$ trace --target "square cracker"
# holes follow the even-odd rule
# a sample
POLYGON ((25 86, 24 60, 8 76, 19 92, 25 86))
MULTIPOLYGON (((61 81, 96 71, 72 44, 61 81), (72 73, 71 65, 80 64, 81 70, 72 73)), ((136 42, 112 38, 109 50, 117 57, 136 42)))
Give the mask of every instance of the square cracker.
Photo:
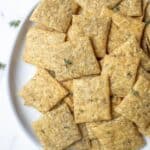
POLYGON ((38 48, 37 51, 44 45, 52 45, 60 43, 63 43, 65 40, 66 35, 63 33, 59 33, 55 31, 52 31, 46 30, 42 27, 40 25, 36 25, 38 26, 31 27, 28 32, 26 38, 26 45, 25 49, 33 49, 34 47, 34 45, 38 48))
POLYGON ((111 8, 112 8, 116 5, 122 1, 123 0, 106 0, 108 1, 104 0, 75 0, 80 6, 84 11, 84 14, 100 16, 99 15, 101 11, 101 8, 104 6, 111 8))
POLYGON ((115 49, 112 53, 112 55, 116 55, 115 56, 117 55, 118 57, 123 56, 137 57, 140 58, 141 64, 144 69, 148 71, 150 71, 150 59, 148 55, 142 50, 144 49, 141 49, 137 42, 137 41, 134 36, 131 36, 126 42, 119 47, 115 49))
POLYGON ((103 75, 107 74, 108 75, 110 79, 111 95, 117 96, 118 97, 122 97, 126 96, 131 89, 135 81, 136 76, 138 67, 139 65, 140 60, 138 57, 124 56, 111 55, 113 54, 109 55, 107 55, 104 57, 102 69, 102 73, 103 75))
POLYGON ((87 15, 74 15, 73 18, 72 25, 69 30, 68 33, 68 38, 71 40, 73 40, 79 37, 80 36, 88 36, 91 40, 93 44, 94 49, 97 57, 104 57, 105 53, 106 55, 106 51, 108 36, 110 28, 111 20, 110 18, 90 17, 87 15))
POLYGON ((42 0, 38 6, 34 11, 30 19, 30 20, 34 22, 39 23, 45 26, 60 32, 66 32, 70 24, 72 17, 72 13, 73 15, 76 11, 78 7, 74 0, 42 0))
POLYGON ((144 140, 140 134, 137 129, 132 122, 129 121, 122 117, 119 117, 114 120, 101 123, 97 123, 92 129, 94 133, 99 140, 103 149, 104 150, 136 150, 141 148, 144 144, 144 140))
POLYGON ((116 111, 127 118, 135 123, 136 123, 136 125, 142 128, 147 128, 149 126, 150 122, 150 103, 149 99, 150 97, 150 80, 149 80, 145 77, 142 75, 141 74, 138 78, 138 79, 133 88, 129 93, 123 100, 119 106, 117 107, 116 111))
POLYGON ((62 105, 45 114, 38 120, 34 122, 33 123, 33 128, 42 145, 46 147, 48 148, 46 149, 56 149, 58 150, 67 148, 68 146, 77 141, 80 140, 81 136, 79 132, 78 128, 73 119, 73 117, 66 104, 62 104, 62 105))
POLYGON ((119 12, 126 16, 137 17, 139 17, 143 15, 142 6, 142 0, 123 0, 119 6, 118 9, 119 7, 119 12))
POLYGON ((38 66, 42 68, 45 68, 54 72, 56 79, 60 81, 69 80, 74 78, 78 78, 83 76, 95 74, 99 74, 100 72, 100 67, 98 63, 94 54, 92 46, 89 39, 86 37, 83 37, 79 38, 73 42, 68 41, 60 44, 57 44, 52 46, 46 45, 48 46, 43 46, 39 49, 35 44, 33 49, 25 49, 24 60, 27 62, 38 66))
POLYGON ((91 147, 89 138, 88 137, 87 130, 85 124, 79 124, 79 128, 82 136, 82 139, 73 144, 66 149, 67 150, 90 150, 91 147))
POLYGON ((132 18, 126 17, 123 16, 105 7, 103 7, 101 11, 101 17, 112 17, 112 25, 109 37, 108 48, 109 53, 113 51, 114 49, 118 47, 125 42, 126 42, 129 37, 133 35, 135 36, 138 42, 140 42, 142 37, 143 31, 145 24, 142 22, 138 20, 132 18))
POLYGON ((73 94, 74 104, 74 108, 75 122, 78 123, 90 122, 103 120, 107 120, 111 119, 110 110, 109 91, 109 84, 108 77, 106 76, 96 76, 92 77, 87 77, 79 79, 75 79, 73 82, 74 96, 73 94))
POLYGON ((35 107, 35 108, 41 112, 46 112, 53 108, 56 104, 62 100, 68 93, 68 91, 63 88, 46 70, 39 69, 36 74, 24 87, 21 91, 20 94, 24 99, 25 100, 25 104, 31 106, 35 107))

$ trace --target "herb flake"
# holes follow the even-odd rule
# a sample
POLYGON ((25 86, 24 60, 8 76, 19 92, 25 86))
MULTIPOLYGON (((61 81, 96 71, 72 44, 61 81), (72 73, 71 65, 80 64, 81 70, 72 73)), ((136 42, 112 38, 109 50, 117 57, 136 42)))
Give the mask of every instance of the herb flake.
POLYGON ((15 28, 19 26, 21 21, 19 20, 14 20, 10 22, 9 23, 10 27, 14 27, 15 28))
POLYGON ((73 64, 71 60, 67 59, 64 59, 64 62, 66 66, 67 67, 73 64))
POLYGON ((135 90, 132 90, 133 95, 137 97, 139 96, 139 92, 135 90))
POLYGON ((0 62, 0 69, 5 69, 6 66, 7 65, 0 62))

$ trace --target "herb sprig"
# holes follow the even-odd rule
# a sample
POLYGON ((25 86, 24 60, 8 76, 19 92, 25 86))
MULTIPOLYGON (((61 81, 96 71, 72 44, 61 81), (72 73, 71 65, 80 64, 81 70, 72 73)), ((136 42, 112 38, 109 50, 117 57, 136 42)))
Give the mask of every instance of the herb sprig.
POLYGON ((19 26, 21 21, 19 20, 13 20, 9 22, 10 27, 14 27, 15 28, 19 26))

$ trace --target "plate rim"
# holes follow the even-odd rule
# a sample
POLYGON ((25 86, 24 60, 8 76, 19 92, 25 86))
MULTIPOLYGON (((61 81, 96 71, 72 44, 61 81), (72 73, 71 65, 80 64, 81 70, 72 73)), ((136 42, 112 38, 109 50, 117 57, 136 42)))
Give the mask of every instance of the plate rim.
POLYGON ((28 133, 23 124, 23 123, 20 118, 14 105, 12 96, 11 95, 11 87, 10 83, 11 73, 11 66, 12 66, 11 64, 13 60, 13 56, 14 54, 15 48, 17 44, 18 39, 21 34, 22 31, 26 23, 28 22, 31 15, 33 11, 37 4, 38 3, 34 4, 29 13, 26 14, 26 16, 21 23, 15 37, 15 39, 9 55, 8 58, 6 69, 5 68, 6 73, 5 82, 4 80, 6 87, 5 85, 5 90, 4 90, 6 98, 8 102, 9 107, 11 112, 12 117, 13 115, 14 120, 17 124, 18 129, 21 133, 33 146, 38 147, 37 142, 36 143, 34 139, 33 141, 33 137, 28 133))

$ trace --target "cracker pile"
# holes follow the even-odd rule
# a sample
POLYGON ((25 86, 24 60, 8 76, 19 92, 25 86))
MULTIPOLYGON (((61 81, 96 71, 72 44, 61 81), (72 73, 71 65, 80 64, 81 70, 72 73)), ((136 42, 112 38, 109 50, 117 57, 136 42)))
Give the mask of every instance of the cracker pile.
POLYGON ((33 78, 26 84, 20 92, 20 95, 24 100, 25 105, 31 106, 41 112, 41 116, 38 121, 33 122, 33 129, 39 140, 45 150, 139 150, 145 145, 144 136, 150 136, 150 42, 150 3, 145 0, 42 0, 34 11, 30 19, 36 24, 28 31, 26 39, 25 51, 23 57, 26 62, 37 66, 37 71, 33 78))

